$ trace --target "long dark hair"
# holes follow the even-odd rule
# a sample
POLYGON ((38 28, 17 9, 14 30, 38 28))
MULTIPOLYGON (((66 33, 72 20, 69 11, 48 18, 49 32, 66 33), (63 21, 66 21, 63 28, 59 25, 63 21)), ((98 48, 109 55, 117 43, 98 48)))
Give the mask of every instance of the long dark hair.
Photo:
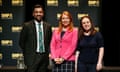
POLYGON ((78 31, 79 29, 78 34, 78 38, 80 41, 83 37, 85 31, 83 27, 82 26, 82 21, 84 18, 88 18, 90 20, 91 26, 91 30, 90 28, 91 34, 89 35, 94 35, 97 31, 95 28, 95 27, 92 20, 90 16, 85 16, 81 17, 80 21, 80 25, 78 31))

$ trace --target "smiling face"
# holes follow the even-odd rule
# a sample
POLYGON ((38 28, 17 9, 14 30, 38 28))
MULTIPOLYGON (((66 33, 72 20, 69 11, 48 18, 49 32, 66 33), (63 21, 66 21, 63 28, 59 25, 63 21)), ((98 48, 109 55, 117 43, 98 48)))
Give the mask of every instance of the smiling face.
POLYGON ((40 7, 36 8, 34 8, 33 15, 34 19, 38 21, 41 21, 44 15, 44 12, 42 8, 40 7))
POLYGON ((63 11, 59 19, 59 32, 60 32, 64 29, 71 31, 73 30, 73 20, 71 15, 69 11, 63 11))
POLYGON ((70 23, 70 19, 68 15, 63 14, 61 19, 63 27, 64 26, 65 27, 69 26, 70 23))
POLYGON ((92 27, 90 19, 85 17, 86 18, 83 18, 81 22, 82 24, 82 26, 85 31, 89 31, 91 28, 92 27))

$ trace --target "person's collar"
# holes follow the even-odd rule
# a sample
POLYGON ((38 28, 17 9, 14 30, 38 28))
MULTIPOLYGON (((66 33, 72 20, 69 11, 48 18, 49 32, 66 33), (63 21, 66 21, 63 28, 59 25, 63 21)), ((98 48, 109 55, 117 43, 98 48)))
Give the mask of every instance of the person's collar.
MULTIPOLYGON (((39 22, 35 20, 34 19, 35 24, 39 24, 39 22)), ((43 21, 41 21, 40 24, 43 24, 43 21)))

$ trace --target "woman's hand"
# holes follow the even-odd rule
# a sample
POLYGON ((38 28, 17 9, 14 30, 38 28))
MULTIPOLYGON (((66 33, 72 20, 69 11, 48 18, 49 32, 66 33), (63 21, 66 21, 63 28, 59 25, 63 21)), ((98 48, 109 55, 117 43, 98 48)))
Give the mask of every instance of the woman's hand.
POLYGON ((99 71, 102 69, 102 64, 100 63, 96 65, 96 70, 99 71))
POLYGON ((63 63, 64 59, 62 58, 55 58, 54 60, 56 64, 60 64, 63 63))

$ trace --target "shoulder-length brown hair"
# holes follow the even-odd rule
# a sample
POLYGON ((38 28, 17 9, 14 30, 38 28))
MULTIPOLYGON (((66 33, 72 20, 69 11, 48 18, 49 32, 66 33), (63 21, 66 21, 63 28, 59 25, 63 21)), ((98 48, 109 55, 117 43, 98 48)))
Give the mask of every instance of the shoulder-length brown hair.
POLYGON ((96 32, 95 27, 92 20, 90 16, 83 16, 83 18, 82 16, 80 20, 79 33, 78 34, 79 40, 82 39, 84 31, 85 31, 83 27, 82 26, 82 21, 84 18, 88 18, 90 20, 91 26, 91 30, 90 28, 91 34, 89 35, 94 35, 97 31, 96 32))
POLYGON ((71 13, 67 11, 63 11, 59 19, 59 25, 58 29, 59 27, 59 32, 61 32, 63 27, 62 22, 62 17, 63 15, 67 15, 69 17, 70 21, 69 27, 69 31, 72 31, 73 29, 73 19, 71 14, 69 14, 71 13))

